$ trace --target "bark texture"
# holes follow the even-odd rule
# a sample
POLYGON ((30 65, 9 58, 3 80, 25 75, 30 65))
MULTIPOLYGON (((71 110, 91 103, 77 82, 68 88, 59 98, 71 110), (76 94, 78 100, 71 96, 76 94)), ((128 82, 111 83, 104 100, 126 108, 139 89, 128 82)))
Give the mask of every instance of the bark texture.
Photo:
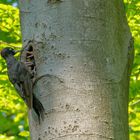
POLYGON ((36 95, 42 103, 45 108, 45 118, 40 125, 37 123, 35 113, 31 112, 29 113, 31 138, 33 140, 128 140, 128 102, 129 70, 130 62, 129 60, 131 57, 129 52, 131 47, 130 45, 131 35, 127 23, 123 4, 122 0, 51 0, 19 0, 23 46, 30 40, 34 42, 34 52, 37 69, 37 77, 43 76, 36 83, 34 87, 34 91, 36 95))

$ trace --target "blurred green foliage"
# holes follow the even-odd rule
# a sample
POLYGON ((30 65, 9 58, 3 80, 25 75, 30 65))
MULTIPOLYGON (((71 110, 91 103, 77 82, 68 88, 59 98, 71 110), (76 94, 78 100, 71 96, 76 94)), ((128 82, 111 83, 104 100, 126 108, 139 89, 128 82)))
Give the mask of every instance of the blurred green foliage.
POLYGON ((0 0, 0 3, 14 5, 12 4, 17 3, 17 0, 0 0))
POLYGON ((20 42, 21 38, 20 30, 19 25, 19 13, 17 9, 17 8, 12 7, 9 5, 0 4, 0 18, 1 16, 0 21, 0 39, 8 43, 15 43, 20 42))
POLYGON ((125 8, 129 25, 133 36, 134 38, 135 56, 132 73, 131 75, 130 84, 129 104, 129 124, 130 140, 140 140, 140 1, 138 0, 124 0, 125 4, 125 8))
MULTIPOLYGON (((29 138, 29 131, 27 117, 27 109, 23 102, 18 96, 13 87, 8 80, 8 78, 6 72, 6 66, 4 61, 0 56, 0 140, 28 140, 29 138)), ((126 13, 127 13, 127 17, 129 25, 131 29, 131 31, 135 40, 135 57, 130 83, 130 90, 129 111, 129 117, 130 139, 133 140, 140 140, 140 85, 140 66, 139 62, 140 58, 140 1, 138 0, 124 0, 126 13)), ((18 8, 14 7, 12 7, 17 5, 16 0, 0 0, 0 49, 1 49, 6 46, 20 46, 14 48, 17 49, 21 46, 21 36, 20 27, 19 16, 19 12, 18 8)))
MULTIPOLYGON (((7 76, 7 71, 5 63, 5 62, 0 56, 0 140, 28 140, 29 138, 29 130, 27 116, 27 109, 25 105, 21 99, 18 96, 13 87, 10 83, 7 76)), ((21 36, 20 27, 19 16, 19 12, 18 8, 17 8, 7 4, 9 4, 6 0, 4 0, 2 4, 1 0, 0 7, 0 49, 1 49, 7 46, 20 46, 18 47, 13 47, 18 50, 21 45, 21 36)), ((13 4, 16 1, 10 0, 10 4, 13 4)))

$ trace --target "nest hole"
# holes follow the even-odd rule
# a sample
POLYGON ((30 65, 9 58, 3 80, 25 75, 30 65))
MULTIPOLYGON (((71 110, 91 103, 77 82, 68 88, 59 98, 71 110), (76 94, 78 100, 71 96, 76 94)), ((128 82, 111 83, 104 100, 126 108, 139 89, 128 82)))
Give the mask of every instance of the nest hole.
POLYGON ((35 63, 34 54, 33 45, 31 44, 29 44, 26 50, 26 64, 31 73, 34 75, 36 71, 36 67, 35 63))

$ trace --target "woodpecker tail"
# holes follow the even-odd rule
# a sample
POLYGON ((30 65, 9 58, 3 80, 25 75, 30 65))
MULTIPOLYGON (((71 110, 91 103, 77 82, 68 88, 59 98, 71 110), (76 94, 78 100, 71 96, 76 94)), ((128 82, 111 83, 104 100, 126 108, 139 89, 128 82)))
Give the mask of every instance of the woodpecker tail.
POLYGON ((40 123, 40 119, 44 120, 44 116, 45 110, 41 102, 37 99, 35 95, 33 93, 33 108, 37 115, 39 120, 39 124, 40 123))

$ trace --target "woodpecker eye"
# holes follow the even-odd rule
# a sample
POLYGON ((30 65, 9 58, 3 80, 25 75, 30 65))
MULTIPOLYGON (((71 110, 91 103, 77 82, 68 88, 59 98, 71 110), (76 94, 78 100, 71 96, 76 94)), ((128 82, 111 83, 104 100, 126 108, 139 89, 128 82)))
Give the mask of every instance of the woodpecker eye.
POLYGON ((8 49, 11 51, 13 51, 13 49, 11 48, 8 49))

